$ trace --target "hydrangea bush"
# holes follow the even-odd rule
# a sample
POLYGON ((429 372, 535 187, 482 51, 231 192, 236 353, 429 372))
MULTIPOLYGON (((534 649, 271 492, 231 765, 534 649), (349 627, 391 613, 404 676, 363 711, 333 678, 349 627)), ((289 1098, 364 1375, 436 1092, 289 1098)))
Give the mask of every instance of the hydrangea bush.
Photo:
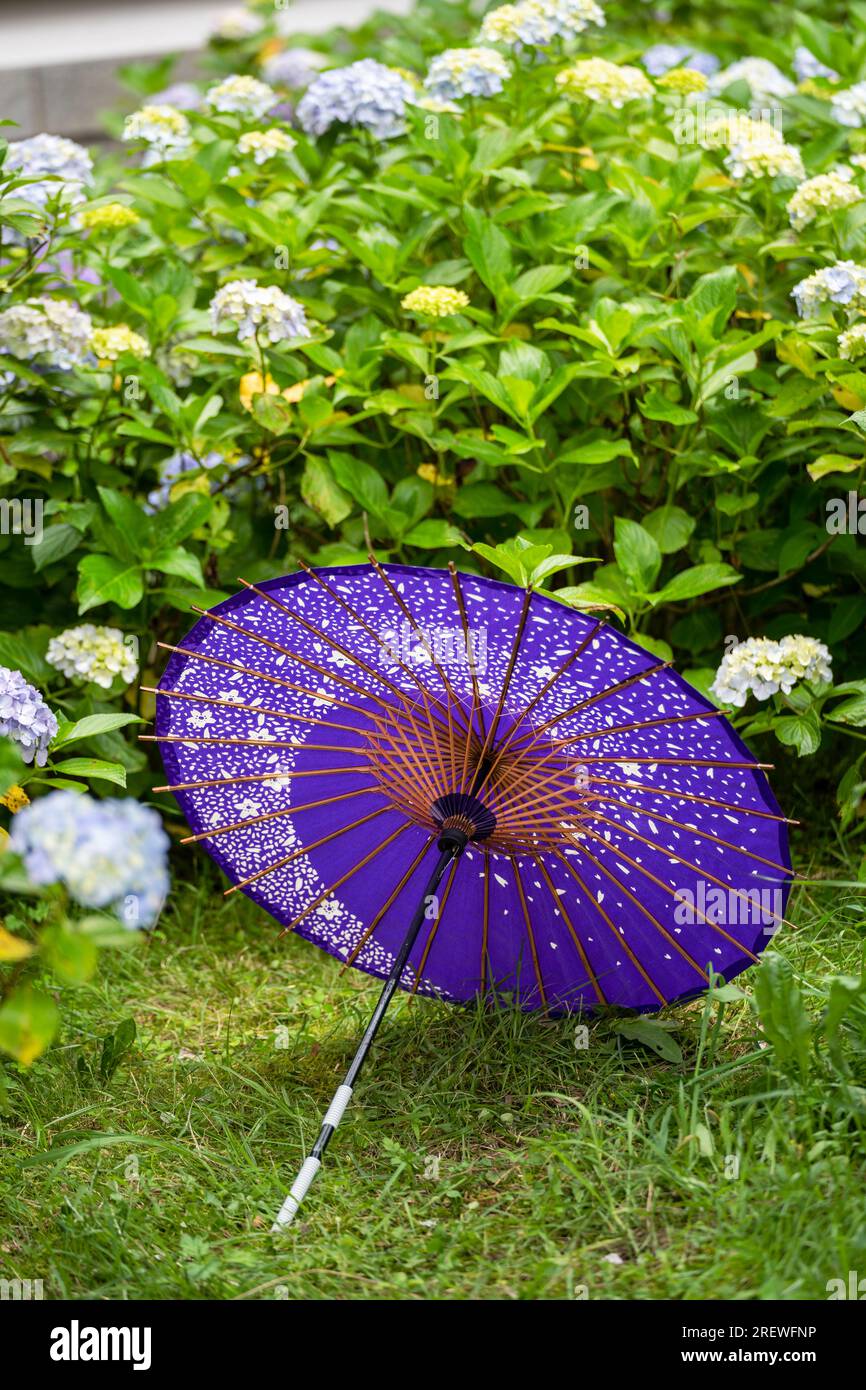
MULTIPOLYGON (((95 900, 86 862, 41 885, 51 930, 68 934, 48 959, 84 958, 141 867, 165 857, 150 814, 152 774, 135 740, 135 721, 152 718, 159 641, 173 642, 189 626, 191 602, 205 607, 231 592, 239 572, 256 582, 305 562, 330 565, 379 558, 477 570, 539 585, 566 604, 599 609, 727 710, 747 737, 803 756, 829 744, 812 785, 816 803, 837 793, 844 824, 856 838, 864 789, 866 536, 866 101, 866 20, 860 10, 698 4, 676 8, 676 23, 645 7, 585 0, 523 0, 506 5, 420 0, 414 11, 320 39, 286 39, 269 4, 236 9, 217 28, 196 82, 173 83, 166 64, 126 74, 138 84, 129 111, 112 122, 115 147, 95 153, 51 131, 2 145, 0 165, 0 715, 5 748, 2 814, 13 843, 0 858, 8 887, 39 862, 40 837, 64 825, 105 854, 121 833, 137 846, 95 900), (101 796, 127 793, 105 818, 101 796)), ((26 975, 38 933, 32 923, 0 949, 26 975)), ((16 1052, 0 1006, 0 1047, 16 1052)))

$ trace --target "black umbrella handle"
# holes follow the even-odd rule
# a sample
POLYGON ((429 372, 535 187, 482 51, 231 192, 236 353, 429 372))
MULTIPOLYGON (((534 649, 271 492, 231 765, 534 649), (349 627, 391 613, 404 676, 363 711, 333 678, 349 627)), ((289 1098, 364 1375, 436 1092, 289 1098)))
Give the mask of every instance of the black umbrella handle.
POLYGON ((468 837, 459 830, 451 829, 442 832, 438 842, 440 857, 425 888, 372 1015, 342 1084, 337 1089, 323 1120, 319 1134, 272 1226, 272 1232, 280 1232, 290 1225, 321 1166, 322 1157, 345 1111, 373 1041, 399 982, 422 925, 427 918, 428 901, 435 893, 447 868, 465 847, 468 837))

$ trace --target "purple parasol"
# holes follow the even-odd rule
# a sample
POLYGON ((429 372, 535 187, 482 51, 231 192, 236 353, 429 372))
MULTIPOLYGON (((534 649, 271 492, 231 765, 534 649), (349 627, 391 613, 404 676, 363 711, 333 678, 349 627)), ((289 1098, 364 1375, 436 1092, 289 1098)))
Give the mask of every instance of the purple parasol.
POLYGON ((715 972, 729 979, 755 960, 783 918, 791 874, 785 824, 762 769, 724 717, 676 672, 610 627, 543 594, 471 575, 372 562, 370 566, 309 570, 246 589, 206 613, 172 655, 159 688, 156 731, 170 783, 190 827, 232 882, 284 925, 346 963, 389 981, 364 1042, 278 1223, 290 1221, 314 1174, 395 987, 459 1003, 482 996, 501 1004, 559 1012, 615 1006, 647 1010, 700 993, 715 972))

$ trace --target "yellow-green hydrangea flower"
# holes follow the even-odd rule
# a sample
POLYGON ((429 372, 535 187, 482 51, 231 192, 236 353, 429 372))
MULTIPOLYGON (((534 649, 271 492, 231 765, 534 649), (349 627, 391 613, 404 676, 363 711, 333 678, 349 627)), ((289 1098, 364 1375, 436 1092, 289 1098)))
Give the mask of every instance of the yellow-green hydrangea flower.
POLYGON ((657 86, 665 91, 684 96, 702 92, 706 90, 708 84, 706 75, 686 66, 669 70, 657 79, 657 86))
POLYGON ((802 230, 821 215, 848 207, 862 200, 862 192, 852 183, 853 169, 842 165, 838 169, 809 178, 799 186, 786 205, 791 225, 797 231, 802 230))
POLYGON ((866 353, 866 322, 861 322, 842 332, 837 339, 840 358, 850 361, 863 357, 866 353))
POLYGON ((421 317, 442 318, 456 314, 469 305, 469 297, 462 291, 446 286, 420 286, 407 294, 401 301, 402 308, 421 317))
POLYGON ((93 231, 118 231, 140 223, 140 216, 131 208, 116 201, 85 209, 79 214, 80 226, 93 231))
POLYGON ((238 152, 242 155, 251 155, 258 166, 278 155, 288 154, 295 146, 297 141, 276 126, 263 131, 252 131, 244 133, 239 139, 237 145, 238 152))
POLYGON ((653 84, 639 68, 628 65, 617 65, 599 57, 580 60, 557 74, 556 84, 566 96, 607 103, 618 109, 630 101, 652 97, 654 90, 653 84))
POLYGON ((126 352, 139 357, 146 357, 150 355, 150 348, 146 340, 124 323, 95 329, 91 335, 90 347, 100 362, 113 362, 126 352))

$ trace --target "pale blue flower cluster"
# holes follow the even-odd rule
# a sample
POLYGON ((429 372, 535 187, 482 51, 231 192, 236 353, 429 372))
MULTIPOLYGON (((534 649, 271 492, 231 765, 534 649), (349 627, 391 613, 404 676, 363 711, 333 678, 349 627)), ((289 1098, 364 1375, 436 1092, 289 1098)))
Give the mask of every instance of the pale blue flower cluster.
POLYGON ((511 76, 511 70, 508 64, 496 50, 481 47, 446 50, 432 59, 424 85, 427 92, 437 100, 448 102, 467 96, 489 97, 502 91, 504 82, 511 76))
POLYGON ((208 452, 200 459, 191 453, 185 451, 174 453, 164 460, 159 469, 160 484, 148 493, 144 509, 150 516, 163 509, 170 504, 172 487, 181 477, 188 473, 198 472, 202 469, 211 469, 226 462, 224 455, 217 451, 208 452))
POLYGON ((298 47, 281 51, 266 59, 262 67, 262 71, 265 81, 274 86, 289 88, 294 90, 306 88, 316 77, 328 59, 324 54, 302 47, 298 47))
POLYGON ((866 124, 866 81, 862 81, 849 88, 838 91, 834 94, 831 105, 831 114, 838 123, 844 126, 852 128, 859 128, 866 124))
POLYGON ((372 59, 364 59, 344 67, 330 70, 317 76, 298 103, 296 117, 307 135, 321 136, 335 124, 360 126, 369 130, 379 139, 388 139, 402 132, 406 103, 415 95, 413 86, 402 74, 372 59))
POLYGON ((14 818, 9 847, 22 857, 31 882, 39 886, 62 883, 77 902, 85 907, 110 909, 130 928, 151 926, 157 917, 169 887, 167 860, 169 842, 157 811, 130 799, 107 799, 102 801, 71 791, 55 791, 24 808, 14 818))
POLYGON ((799 45, 795 49, 792 63, 795 74, 799 82, 820 77, 832 80, 838 80, 839 74, 821 61, 807 48, 803 45, 799 45))
POLYGON ((38 691, 28 683, 20 671, 0 666, 0 734, 18 744, 23 761, 28 764, 35 762, 40 767, 45 765, 49 745, 57 733, 58 726, 56 718, 38 691))
POLYGON ((800 318, 814 318, 824 304, 834 304, 847 307, 850 313, 866 310, 866 267, 849 260, 845 260, 819 270, 797 283, 791 292, 795 300, 800 318))
POLYGON ((5 163, 6 170, 19 176, 38 180, 21 189, 20 196, 28 202, 42 207, 59 196, 67 203, 79 203, 85 200, 85 187, 92 180, 93 162, 87 151, 75 142, 64 137, 43 133, 23 140, 10 143, 5 163))
POLYGON ((720 61, 714 54, 694 49, 690 46, 666 43, 659 43, 646 50, 640 61, 648 73, 654 77, 661 76, 673 68, 684 67, 700 72, 709 77, 719 69, 720 61))

